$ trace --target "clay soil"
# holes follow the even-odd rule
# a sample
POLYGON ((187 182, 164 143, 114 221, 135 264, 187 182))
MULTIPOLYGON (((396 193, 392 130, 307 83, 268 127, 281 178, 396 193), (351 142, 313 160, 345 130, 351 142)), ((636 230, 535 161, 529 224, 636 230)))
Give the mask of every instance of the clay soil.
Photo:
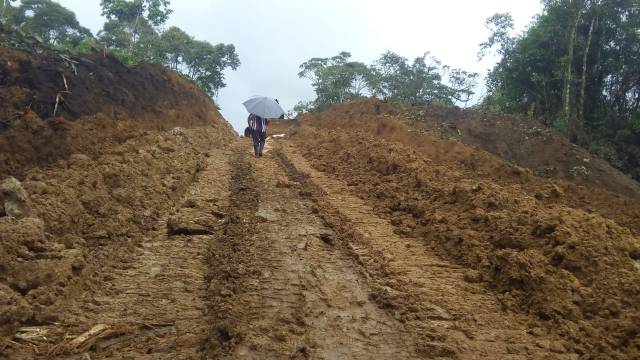
MULTIPOLYGON (((286 135, 268 140, 265 157, 252 157, 249 140, 238 137, 202 93, 173 73, 154 67, 127 68, 108 59, 95 59, 93 73, 107 72, 133 83, 114 93, 129 92, 140 100, 136 111, 126 98, 114 101, 105 80, 94 81, 86 99, 91 105, 76 114, 67 110, 53 119, 44 106, 3 114, 3 176, 16 176, 28 194, 33 212, 25 219, 0 216, 0 358, 15 359, 634 359, 640 357, 640 203, 631 195, 569 178, 554 180, 438 131, 427 131, 398 106, 376 102, 349 104, 295 121, 273 123, 272 132, 286 135), (166 85, 144 79, 167 76, 166 85)), ((69 69, 56 67, 49 79, 43 75, 58 59, 28 58, 38 71, 29 76, 47 83, 69 69)), ((16 77, 0 92, 21 91, 31 99, 39 93, 16 77)), ((9 52, 9 60, 28 55, 9 52)), ((28 104, 11 102, 17 110, 28 104)))

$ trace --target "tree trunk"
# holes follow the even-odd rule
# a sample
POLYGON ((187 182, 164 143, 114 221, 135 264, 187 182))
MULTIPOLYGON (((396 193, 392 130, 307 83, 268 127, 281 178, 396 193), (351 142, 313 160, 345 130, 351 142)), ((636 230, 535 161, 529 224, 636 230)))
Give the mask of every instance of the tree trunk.
POLYGON ((587 72, 587 64, 588 56, 593 36, 593 31, 596 24, 598 20, 598 16, 599 15, 595 14, 591 22, 589 30, 586 44, 583 57, 582 68, 581 86, 578 100, 578 104, 577 109, 578 113, 576 125, 577 125, 577 131, 582 134, 584 127, 584 110, 586 82, 587 72))
MULTIPOLYGON (((571 114, 571 94, 572 70, 574 51, 574 46, 578 24, 581 18, 580 9, 576 7, 575 22, 570 30, 567 47, 568 51, 566 62, 565 77, 565 81, 563 93, 563 126, 567 131, 569 136, 572 137, 572 124, 573 122, 571 114)), ((573 4, 576 1, 572 1, 573 4)))

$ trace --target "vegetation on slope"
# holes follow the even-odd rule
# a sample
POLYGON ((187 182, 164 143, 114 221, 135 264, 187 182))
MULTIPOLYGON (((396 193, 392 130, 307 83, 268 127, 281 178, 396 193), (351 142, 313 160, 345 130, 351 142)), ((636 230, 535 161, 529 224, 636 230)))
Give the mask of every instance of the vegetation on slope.
POLYGON ((101 0, 102 13, 107 19, 101 31, 95 36, 86 28, 80 25, 74 13, 54 1, 48 0, 22 0, 19 5, 14 4, 16 0, 4 0, 0 6, 0 46, 36 50, 44 47, 80 53, 107 51, 126 64, 131 65, 143 62, 161 64, 179 72, 193 81, 214 98, 225 85, 223 70, 230 69, 235 70, 241 64, 233 44, 220 44, 214 45, 206 41, 197 40, 177 27, 163 28, 172 12, 169 0, 101 0))

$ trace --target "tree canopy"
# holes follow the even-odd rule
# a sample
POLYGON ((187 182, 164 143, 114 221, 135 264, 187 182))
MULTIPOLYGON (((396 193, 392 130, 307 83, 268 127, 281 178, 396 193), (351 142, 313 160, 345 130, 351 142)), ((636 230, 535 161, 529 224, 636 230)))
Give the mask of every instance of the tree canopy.
POLYGON ((445 104, 466 103, 473 96, 477 75, 458 69, 451 69, 427 53, 410 63, 408 59, 392 52, 386 52, 379 59, 369 66, 361 62, 351 61, 351 53, 343 52, 329 58, 313 58, 300 65, 299 77, 309 79, 316 93, 316 99, 310 104, 298 104, 296 111, 322 110, 332 105, 369 96, 373 96, 388 100, 418 105, 424 105, 432 101, 438 101, 445 104))
POLYGON ((125 63, 131 65, 141 62, 160 63, 192 80, 212 97, 217 96, 219 90, 225 87, 224 72, 228 69, 235 70, 241 64, 233 44, 220 44, 214 45, 206 41, 197 40, 177 27, 163 28, 172 12, 170 0, 101 0, 102 15, 107 19, 96 38, 87 28, 80 25, 74 13, 52 0, 22 0, 17 6, 15 0, 2 0, 0 4, 0 42, 5 46, 19 46, 25 48, 31 48, 36 45, 43 45, 72 51, 77 53, 102 47, 103 42, 109 49, 109 53, 115 56, 125 63))
POLYGON ((19 6, 13 7, 10 2, 4 0, 2 10, 2 17, 8 26, 18 28, 22 31, 29 33, 45 42, 55 46, 74 45, 85 39, 92 38, 92 33, 86 28, 80 25, 74 13, 55 2, 50 0, 22 0, 19 6))
POLYGON ((502 58, 489 75, 487 83, 489 94, 482 104, 487 108, 537 117, 566 134, 571 140, 590 149, 621 169, 640 180, 640 67, 637 62, 640 57, 640 7, 637 0, 544 0, 544 9, 527 31, 518 35, 512 35, 513 22, 509 14, 496 14, 486 21, 492 33, 487 42, 481 44, 481 50, 496 49, 502 58))

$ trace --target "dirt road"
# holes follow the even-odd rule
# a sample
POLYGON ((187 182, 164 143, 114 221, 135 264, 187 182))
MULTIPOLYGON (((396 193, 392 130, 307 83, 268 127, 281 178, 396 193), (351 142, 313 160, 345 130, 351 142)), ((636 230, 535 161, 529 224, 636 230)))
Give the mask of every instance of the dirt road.
POLYGON ((161 220, 169 224, 169 235, 163 223, 132 252, 117 255, 100 270, 106 279, 91 295, 69 306, 70 312, 62 323, 40 328, 57 335, 64 329, 78 329, 64 336, 41 338, 35 336, 23 342, 12 358, 113 359, 182 359, 205 358, 236 359, 455 359, 577 359, 578 355, 569 353, 560 339, 533 325, 526 316, 505 312, 491 292, 475 282, 473 273, 442 259, 419 240, 397 235, 389 222, 377 216, 371 206, 351 192, 345 184, 311 168, 293 145, 284 140, 270 144, 272 150, 259 160, 248 154, 248 143, 234 144, 230 149, 211 152, 205 167, 180 201, 161 220))

